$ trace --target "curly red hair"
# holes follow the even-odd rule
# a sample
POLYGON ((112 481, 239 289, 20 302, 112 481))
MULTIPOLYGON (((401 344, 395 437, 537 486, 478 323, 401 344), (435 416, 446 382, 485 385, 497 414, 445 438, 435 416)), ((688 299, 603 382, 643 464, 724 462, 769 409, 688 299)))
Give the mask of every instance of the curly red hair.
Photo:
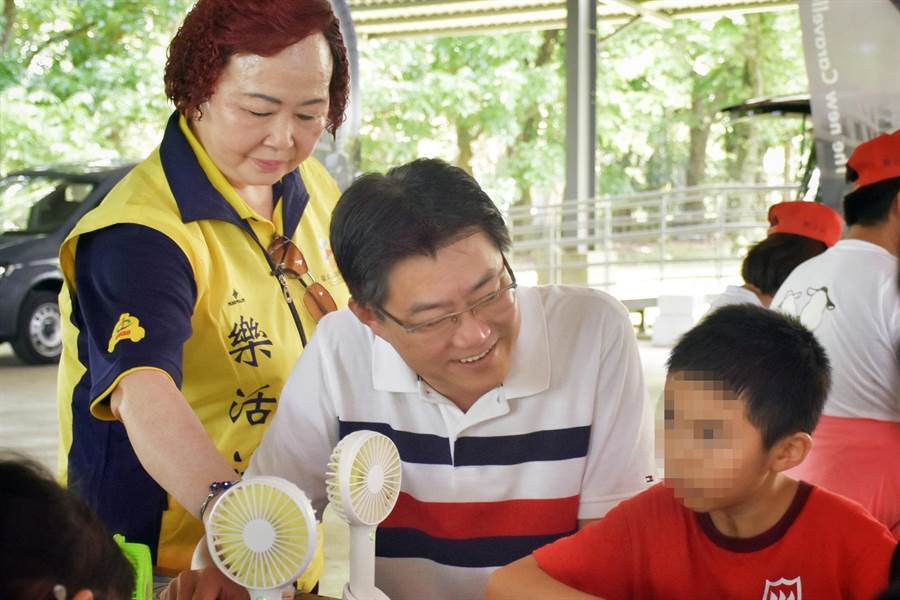
POLYGON ((190 115, 211 96, 218 80, 232 55, 239 53, 271 56, 313 34, 322 33, 327 41, 333 60, 333 68, 329 89, 330 100, 327 129, 334 135, 338 126, 343 122, 349 91, 349 63, 338 20, 327 0, 199 0, 190 11, 170 44, 164 78, 166 95, 171 99, 180 113, 190 115))

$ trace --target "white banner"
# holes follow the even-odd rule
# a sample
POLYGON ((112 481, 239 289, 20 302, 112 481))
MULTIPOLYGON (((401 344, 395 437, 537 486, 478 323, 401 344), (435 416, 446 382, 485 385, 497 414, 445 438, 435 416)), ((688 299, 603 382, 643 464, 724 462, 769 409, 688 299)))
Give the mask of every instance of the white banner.
POLYGON ((816 143, 817 159, 821 174, 821 193, 823 202, 841 211, 843 194, 848 190, 845 182, 846 162, 856 145, 879 134, 900 129, 900 0, 799 0, 799 5, 816 143))

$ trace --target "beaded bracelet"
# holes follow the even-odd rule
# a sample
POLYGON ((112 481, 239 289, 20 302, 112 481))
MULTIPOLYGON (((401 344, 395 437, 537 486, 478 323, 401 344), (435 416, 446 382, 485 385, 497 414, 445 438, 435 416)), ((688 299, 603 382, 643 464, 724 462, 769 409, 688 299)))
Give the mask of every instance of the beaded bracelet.
POLYGON ((220 494, 239 482, 237 481, 220 481, 218 482, 212 482, 209 486, 209 493, 201 505, 199 513, 199 517, 202 522, 206 510, 211 501, 220 494))

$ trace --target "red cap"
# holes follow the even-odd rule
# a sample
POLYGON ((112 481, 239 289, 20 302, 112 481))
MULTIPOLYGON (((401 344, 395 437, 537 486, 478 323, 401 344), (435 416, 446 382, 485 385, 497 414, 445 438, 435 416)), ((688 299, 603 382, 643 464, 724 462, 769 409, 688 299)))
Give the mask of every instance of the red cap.
POLYGON ((831 247, 840 240, 844 223, 843 219, 838 212, 823 204, 814 202, 790 201, 776 204, 770 207, 768 214, 770 226, 767 234, 782 233, 800 235, 823 242, 827 247, 831 247))
POLYGON ((880 135, 857 146, 851 155, 847 163, 858 175, 858 179, 852 182, 855 189, 889 179, 900 178, 900 129, 892 133, 880 135))

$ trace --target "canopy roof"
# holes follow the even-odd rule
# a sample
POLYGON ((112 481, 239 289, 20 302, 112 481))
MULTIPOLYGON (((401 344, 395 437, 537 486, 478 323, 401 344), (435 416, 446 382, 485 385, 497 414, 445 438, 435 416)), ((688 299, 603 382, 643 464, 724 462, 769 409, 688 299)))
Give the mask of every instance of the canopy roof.
MULTIPOLYGON (((418 35, 451 35, 495 31, 550 29, 564 29, 566 25, 566 0, 348 0, 357 35, 372 37, 394 37, 418 35)), ((673 19, 780 10, 796 10, 796 0, 598 0, 597 22, 619 24, 642 18, 665 25, 673 19)))

